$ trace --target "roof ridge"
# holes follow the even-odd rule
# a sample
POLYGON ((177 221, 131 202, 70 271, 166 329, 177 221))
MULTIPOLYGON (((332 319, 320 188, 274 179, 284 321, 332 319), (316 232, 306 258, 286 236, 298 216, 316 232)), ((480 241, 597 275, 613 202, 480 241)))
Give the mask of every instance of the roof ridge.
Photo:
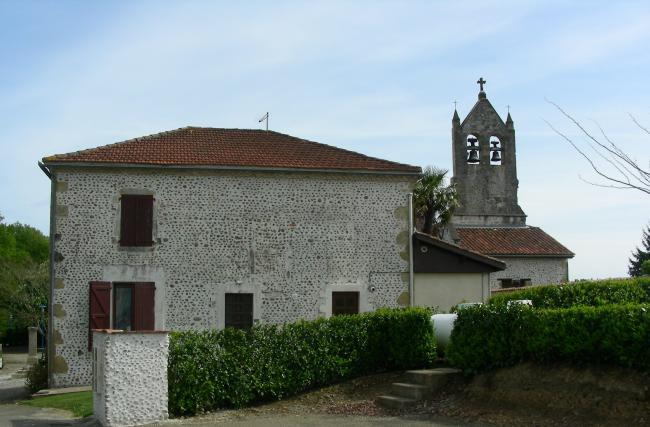
MULTIPOLYGON (((385 163, 403 166, 410 167, 414 167, 413 165, 382 159, 377 157, 369 156, 365 154, 343 148, 337 147, 332 145, 310 140, 293 136, 289 134, 285 134, 280 132, 274 131, 267 131, 269 132, 273 132, 277 134, 300 140, 308 143, 329 148, 334 150, 341 151, 374 160, 377 160, 385 163)), ((260 131, 266 132, 264 129, 260 131)))

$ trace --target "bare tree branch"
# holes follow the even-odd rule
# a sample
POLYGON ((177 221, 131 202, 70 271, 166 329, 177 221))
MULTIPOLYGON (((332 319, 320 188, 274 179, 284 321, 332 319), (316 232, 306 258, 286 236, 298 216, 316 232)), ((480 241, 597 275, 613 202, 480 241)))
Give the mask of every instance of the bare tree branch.
MULTIPOLYGON (((570 144, 589 164, 596 174, 609 183, 595 182, 579 177, 583 181, 591 185, 607 188, 624 189, 634 189, 650 195, 650 172, 641 167, 637 161, 633 159, 608 137, 603 128, 596 122, 603 138, 606 142, 602 142, 583 127, 581 124, 557 104, 547 99, 545 100, 552 105, 587 137, 587 143, 597 157, 589 155, 565 134, 561 132, 545 119, 546 124, 558 135, 570 144), (610 167, 603 168, 602 163, 597 162, 598 158, 607 163, 610 167)), ((643 126, 630 114, 632 120, 641 130, 650 135, 650 130, 643 126)))

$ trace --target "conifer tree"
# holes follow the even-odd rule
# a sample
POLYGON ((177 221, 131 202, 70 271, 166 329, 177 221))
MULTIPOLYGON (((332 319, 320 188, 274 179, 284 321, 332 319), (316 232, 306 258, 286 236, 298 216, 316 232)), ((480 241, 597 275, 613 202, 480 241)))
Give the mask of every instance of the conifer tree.
POLYGON ((650 260, 650 225, 648 225, 644 231, 643 229, 642 248, 637 247, 635 251, 632 254, 632 258, 629 259, 629 266, 628 271, 630 276, 635 277, 643 275, 644 273, 642 266, 643 262, 650 260))

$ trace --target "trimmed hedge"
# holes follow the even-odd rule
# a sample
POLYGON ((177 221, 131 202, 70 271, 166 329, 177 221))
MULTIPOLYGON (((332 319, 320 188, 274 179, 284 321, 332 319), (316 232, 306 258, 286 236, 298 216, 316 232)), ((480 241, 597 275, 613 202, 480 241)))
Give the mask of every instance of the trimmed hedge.
POLYGON ((650 303, 650 278, 634 278, 632 279, 613 279, 593 281, 584 281, 561 285, 542 286, 505 293, 492 296, 489 301, 489 305, 504 304, 511 300, 524 299, 529 299, 533 301, 533 306, 537 308, 566 308, 579 305, 592 306, 600 306, 610 304, 635 304, 650 303))
POLYGON ((175 332, 171 333, 168 369, 169 411, 176 415, 188 415, 224 407, 239 407, 257 401, 279 399, 312 388, 330 384, 361 375, 395 369, 423 368, 432 364, 436 355, 433 331, 430 321, 430 311, 422 308, 382 309, 369 313, 299 322, 282 326, 257 326, 247 331, 228 328, 223 330, 175 332))
POLYGON ((577 364, 588 363, 610 364, 650 371, 650 305, 607 305, 595 307, 579 306, 563 309, 536 309, 520 305, 507 306, 499 304, 467 308, 460 311, 451 335, 451 341, 446 353, 447 360, 467 373, 475 373, 491 369, 509 366, 526 361, 545 363, 559 361, 577 364))

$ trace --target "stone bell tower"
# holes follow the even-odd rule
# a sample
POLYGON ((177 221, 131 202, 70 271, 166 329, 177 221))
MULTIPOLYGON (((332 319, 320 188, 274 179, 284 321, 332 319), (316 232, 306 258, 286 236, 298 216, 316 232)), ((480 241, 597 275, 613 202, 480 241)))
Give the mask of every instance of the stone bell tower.
POLYGON ((480 89, 477 102, 462 122, 455 110, 452 121, 453 175, 452 181, 457 187, 460 205, 456 210, 452 222, 455 226, 466 227, 526 227, 526 216, 518 203, 517 193, 518 189, 514 124, 509 112, 505 124, 488 100, 482 86, 487 82, 481 78, 478 82, 480 89))

